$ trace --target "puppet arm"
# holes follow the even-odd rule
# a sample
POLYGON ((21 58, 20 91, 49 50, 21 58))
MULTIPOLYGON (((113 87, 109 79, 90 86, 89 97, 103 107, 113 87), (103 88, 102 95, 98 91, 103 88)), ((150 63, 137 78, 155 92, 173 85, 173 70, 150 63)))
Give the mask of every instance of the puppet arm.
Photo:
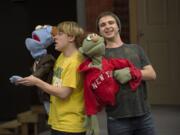
POLYGON ((50 55, 46 55, 47 60, 45 61, 44 62, 38 70, 33 73, 33 75, 39 78, 42 78, 44 75, 49 73, 53 68, 54 62, 55 61, 54 57, 50 55))
POLYGON ((46 74, 50 72, 52 66, 47 63, 45 64, 37 71, 32 74, 33 75, 39 78, 41 78, 46 74))
POLYGON ((116 77, 119 82, 126 82, 127 80, 129 83, 130 85, 133 91, 134 90, 137 88, 141 81, 142 75, 139 68, 138 70, 130 61, 126 59, 114 58, 115 59, 110 59, 109 62, 114 66, 114 70, 121 70, 116 73, 116 77), (130 79, 128 76, 132 77, 130 79), (128 78, 131 80, 128 81, 128 78), (128 69, 125 68, 129 67, 128 68, 128 69), (122 77, 120 76, 123 75, 122 77))

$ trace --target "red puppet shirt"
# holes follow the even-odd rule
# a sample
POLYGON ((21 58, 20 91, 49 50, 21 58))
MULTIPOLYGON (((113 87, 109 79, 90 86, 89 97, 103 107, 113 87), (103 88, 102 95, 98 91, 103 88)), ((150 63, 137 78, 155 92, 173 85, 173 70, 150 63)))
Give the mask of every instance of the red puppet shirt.
POLYGON ((85 102, 86 114, 89 115, 95 114, 100 111, 101 111, 102 107, 106 105, 114 105, 115 103, 115 94, 118 92, 119 88, 119 84, 113 77, 113 71, 117 69, 126 68, 124 67, 129 67, 132 78, 129 82, 130 87, 134 92, 139 85, 141 81, 141 74, 140 70, 134 67, 134 65, 127 60, 125 59, 110 59, 108 60, 104 58, 102 60, 102 69, 95 67, 90 66, 92 60, 88 59, 81 64, 78 70, 83 73, 84 73, 84 90, 85 102))

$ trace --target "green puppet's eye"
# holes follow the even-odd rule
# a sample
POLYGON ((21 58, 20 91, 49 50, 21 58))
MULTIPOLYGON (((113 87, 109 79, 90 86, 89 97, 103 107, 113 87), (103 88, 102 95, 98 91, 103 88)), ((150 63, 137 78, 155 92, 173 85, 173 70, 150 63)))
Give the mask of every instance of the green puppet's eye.
POLYGON ((100 38, 100 36, 94 33, 90 34, 89 34, 86 39, 88 41, 97 42, 100 38))
POLYGON ((93 40, 92 39, 91 35, 88 35, 86 39, 89 41, 93 40))
POLYGON ((97 34, 93 33, 91 34, 89 34, 86 39, 89 41, 93 40, 93 38, 97 37, 97 34))

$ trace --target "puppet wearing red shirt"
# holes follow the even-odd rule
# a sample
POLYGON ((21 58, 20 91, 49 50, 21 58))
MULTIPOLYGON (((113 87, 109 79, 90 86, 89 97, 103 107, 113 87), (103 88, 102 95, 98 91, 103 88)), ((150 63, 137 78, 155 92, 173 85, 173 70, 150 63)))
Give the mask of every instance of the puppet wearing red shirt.
POLYGON ((102 108, 106 105, 115 105, 115 96, 116 94, 119 89, 119 82, 123 81, 122 80, 121 75, 116 72, 115 76, 116 78, 115 80, 113 76, 113 71, 119 69, 126 68, 124 67, 129 67, 129 72, 130 78, 128 83, 132 90, 132 92, 136 90, 140 83, 142 78, 140 70, 134 67, 132 63, 125 59, 107 59, 103 57, 103 56, 105 52, 105 48, 104 39, 96 34, 90 34, 84 39, 81 49, 80 47, 80 51, 88 57, 80 66, 78 70, 83 73, 84 73, 84 88, 85 104, 86 114, 89 115, 93 115, 102 110, 102 108))

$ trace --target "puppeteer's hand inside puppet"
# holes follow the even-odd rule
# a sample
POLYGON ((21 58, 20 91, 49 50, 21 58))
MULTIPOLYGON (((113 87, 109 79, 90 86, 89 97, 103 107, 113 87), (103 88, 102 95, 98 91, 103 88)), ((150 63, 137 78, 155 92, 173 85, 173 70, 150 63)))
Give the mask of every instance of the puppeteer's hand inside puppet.
POLYGON ((142 76, 141 75, 140 69, 135 68, 135 66, 130 62, 126 59, 117 59, 115 58, 111 59, 107 59, 102 56, 105 54, 105 48, 104 39, 98 35, 96 34, 90 34, 83 40, 82 47, 79 49, 87 58, 80 66, 78 70, 84 74, 84 88, 85 104, 86 114, 89 116, 93 115, 101 111, 104 106, 109 105, 115 105, 115 96, 119 89, 119 83, 125 83, 127 82, 131 88, 132 92, 137 90, 136 89, 139 85, 141 81, 142 76))
MULTIPOLYGON (((47 48, 54 43, 53 37, 56 33, 57 32, 56 27, 48 25, 43 25, 45 26, 38 25, 32 33, 32 38, 26 38, 25 43, 26 47, 35 61, 32 67, 32 75, 33 75, 49 83, 51 83, 51 80, 53 72, 53 68, 55 60, 55 59, 52 55, 47 53, 47 48)), ((49 107, 49 95, 45 93, 41 90, 38 90, 39 97, 41 102, 43 102, 45 109, 48 113, 49 107)), ((17 75, 13 75, 10 79, 11 83, 16 83, 16 81, 23 77, 21 77, 17 75)))

